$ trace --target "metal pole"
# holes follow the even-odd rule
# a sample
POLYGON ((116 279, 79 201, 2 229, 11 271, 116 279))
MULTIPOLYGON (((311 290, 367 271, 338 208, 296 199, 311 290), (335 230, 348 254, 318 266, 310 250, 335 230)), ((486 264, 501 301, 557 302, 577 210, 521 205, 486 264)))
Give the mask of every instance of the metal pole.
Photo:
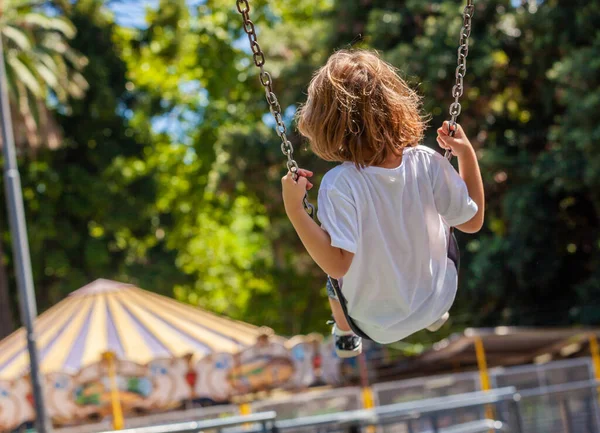
POLYGON ((520 401, 521 401, 521 396, 517 393, 513 398, 511 403, 514 409, 515 429, 514 428, 515 433, 522 433, 524 430, 523 418, 522 417, 520 401))
POLYGON ((596 380, 600 380, 600 346, 597 337, 593 332, 589 337, 589 345, 593 363, 594 367, 594 372, 596 380))
POLYGON ((592 392, 590 396, 586 396, 585 398, 586 416, 587 432, 592 433, 596 432, 595 423, 596 425, 594 414, 594 393, 592 392))
POLYGON ((434 414, 429 417, 433 433, 439 433, 439 423, 437 415, 434 414))
MULTIPOLYGON (((488 370, 485 350, 482 338, 479 336, 474 337, 474 343, 476 355, 477 362, 480 375, 481 387, 483 391, 489 391, 491 388, 488 370)), ((486 418, 490 419, 494 419, 495 415, 491 405, 485 405, 485 414, 486 418)))
POLYGON ((559 404, 560 409, 561 413, 561 417, 563 421, 563 427, 566 433, 573 433, 573 422, 569 407, 568 401, 566 399, 564 395, 560 397, 559 404))
POLYGON ((27 234, 20 178, 17 164, 9 102, 2 40, 0 36, 0 116, 2 127, 2 132, 4 163, 4 179, 6 192, 9 223, 12 241, 15 271, 20 301, 21 319, 26 329, 27 346, 30 359, 31 384, 34 398, 36 414, 36 428, 38 433, 51 433, 51 427, 45 411, 43 391, 39 370, 38 356, 33 325, 37 312, 27 234))

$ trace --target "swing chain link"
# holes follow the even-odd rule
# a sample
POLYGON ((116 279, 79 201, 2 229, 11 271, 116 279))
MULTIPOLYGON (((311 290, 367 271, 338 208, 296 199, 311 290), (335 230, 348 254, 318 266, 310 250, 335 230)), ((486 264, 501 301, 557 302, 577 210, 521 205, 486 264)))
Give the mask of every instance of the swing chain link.
MULTIPOLYGON (((264 69, 265 59, 264 53, 259 45, 254 24, 249 17, 250 7, 248 0, 236 0, 237 11, 242 15, 243 21, 243 30, 247 34, 253 56, 253 60, 256 67, 260 69, 259 77, 261 85, 264 87, 266 99, 269 106, 269 109, 275 120, 275 130, 281 141, 281 151, 287 158, 286 166, 289 172, 293 173, 295 181, 297 180, 299 167, 297 162, 293 158, 294 149, 292 144, 287 137, 287 128, 283 119, 281 106, 275 93, 272 86, 273 81, 270 73, 264 69)), ((314 206, 308 200, 308 196, 306 192, 303 201, 303 206, 306 212, 314 219, 316 215, 314 206)))
MULTIPOLYGON (((457 127, 457 117, 461 114, 462 108, 460 103, 460 99, 464 92, 464 88, 463 84, 467 69, 466 61, 469 51, 469 39, 472 28, 472 19, 475 9, 473 4, 473 0, 467 0, 467 4, 463 11, 463 23, 460 34, 457 65, 455 73, 455 84, 452 88, 452 94, 454 101, 450 106, 449 113, 451 116, 449 123, 449 135, 454 137, 457 127)), ((453 157, 450 150, 446 150, 445 157, 449 160, 453 157)))

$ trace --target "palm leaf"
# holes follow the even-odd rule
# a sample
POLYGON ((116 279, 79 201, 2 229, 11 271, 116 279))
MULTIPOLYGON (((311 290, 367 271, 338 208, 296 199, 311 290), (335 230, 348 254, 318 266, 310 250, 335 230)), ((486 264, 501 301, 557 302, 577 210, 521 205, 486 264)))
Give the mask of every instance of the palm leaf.
POLYGON ((77 34, 77 30, 75 26, 69 21, 61 17, 51 17, 51 29, 58 32, 62 33, 65 37, 69 39, 73 39, 77 34))
POLYGON ((19 112, 23 121, 24 131, 27 138, 27 143, 32 147, 37 147, 40 141, 37 132, 38 131, 36 119, 31 109, 32 107, 31 101, 36 99, 34 98, 31 92, 28 91, 22 81, 17 82, 18 95, 17 102, 19 112))
POLYGON ((77 72, 73 72, 70 78, 69 85, 69 94, 73 97, 79 99, 84 97, 85 93, 88 89, 89 85, 86 79, 81 74, 77 72))
POLYGON ((15 77, 18 77, 18 80, 22 82, 29 91, 33 94, 38 97, 42 97, 43 91, 37 78, 30 68, 25 64, 28 62, 16 56, 8 56, 7 62, 13 70, 15 77))
POLYGON ((51 34, 45 34, 43 38, 40 38, 39 43, 40 47, 42 47, 47 50, 62 55, 67 51, 69 47, 67 43, 58 34, 54 34, 50 33, 51 34))
POLYGON ((17 84, 17 80, 15 76, 15 74, 11 66, 7 64, 6 71, 7 83, 8 81, 9 98, 12 100, 16 100, 18 97, 17 84))
POLYGON ((11 25, 9 25, 1 29, 2 34, 18 48, 24 51, 30 50, 32 47, 32 43, 27 33, 21 29, 11 25))
POLYGON ((55 90, 59 85, 59 81, 57 77, 56 72, 51 70, 45 65, 40 62, 38 62, 35 67, 37 72, 47 86, 53 90, 55 90))
POLYGON ((34 122, 35 126, 35 130, 37 130, 37 125, 39 125, 40 117, 39 115, 38 100, 33 94, 29 92, 26 95, 27 114, 31 116, 34 122))
POLYGON ((66 59, 72 64, 72 66, 78 70, 82 70, 89 62, 87 57, 67 46, 67 50, 63 54, 66 59))
POLYGON ((68 98, 69 78, 69 69, 63 58, 57 55, 54 56, 57 66, 57 76, 59 79, 60 86, 57 89, 55 93, 58 100, 62 103, 66 103, 68 98))
POLYGON ((45 65, 49 69, 52 71, 57 71, 58 67, 56 62, 52 54, 54 53, 42 49, 36 48, 34 50, 34 54, 38 61, 45 65))
POLYGON ((34 12, 25 14, 19 18, 20 24, 25 26, 37 28, 48 31, 54 31, 62 33, 66 37, 70 39, 76 35, 76 29, 74 25, 65 19, 58 17, 49 17, 43 14, 34 12))
MULTIPOLYGON (((69 98, 82 98, 88 88, 88 83, 80 72, 87 64, 87 58, 71 48, 68 41, 76 35, 76 27, 65 17, 52 17, 44 14, 44 9, 40 7, 44 0, 4 0, 5 6, 0 18, 0 37, 7 42, 6 59, 6 67, 11 105, 14 109, 18 109, 21 126, 21 145, 27 143, 33 148, 48 142, 43 129, 47 121, 43 120, 39 110, 48 110, 44 107, 53 104, 48 97, 54 97, 67 111, 69 98)), ((65 5, 70 4, 70 0, 64 0, 65 5)))

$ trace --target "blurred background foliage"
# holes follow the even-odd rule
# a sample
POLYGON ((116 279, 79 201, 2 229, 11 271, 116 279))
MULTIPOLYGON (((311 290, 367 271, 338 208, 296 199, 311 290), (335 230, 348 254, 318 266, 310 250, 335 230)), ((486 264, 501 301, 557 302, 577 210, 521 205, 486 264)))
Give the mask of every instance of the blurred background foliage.
MULTIPOLYGON (((279 193, 284 160, 233 0, 161 0, 144 10, 144 2, 96 0, 44 1, 4 0, 0 28, 5 47, 39 308, 43 311, 83 284, 100 277, 120 280, 286 334, 325 331, 328 314, 323 275, 306 254, 284 214, 279 193), (120 15, 126 3, 145 17, 138 26, 125 23, 120 15)), ((461 123, 478 149, 488 199, 485 229, 476 236, 460 235, 463 257, 459 294, 448 333, 468 326, 600 324, 600 64, 600 0, 478 0, 476 6, 461 123)), ((304 99, 309 78, 333 50, 354 45, 376 49, 417 87, 432 118, 425 144, 435 147, 434 130, 448 116, 463 3, 457 0, 298 0, 255 0, 251 12, 290 130, 299 163, 321 175, 331 166, 316 159, 293 127, 293 112, 304 99)), ((0 338, 16 327, 16 295, 5 211, 0 216, 2 265, 0 269, 0 338)), ((416 335, 414 341, 441 337, 416 335)))

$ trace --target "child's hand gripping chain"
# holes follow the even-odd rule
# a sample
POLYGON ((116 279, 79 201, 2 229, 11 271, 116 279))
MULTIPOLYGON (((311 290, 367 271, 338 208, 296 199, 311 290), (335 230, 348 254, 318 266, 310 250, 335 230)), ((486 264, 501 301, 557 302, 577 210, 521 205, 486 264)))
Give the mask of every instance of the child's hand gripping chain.
POLYGON ((308 179, 313 176, 313 172, 303 169, 298 169, 297 174, 297 179, 295 179, 296 176, 291 172, 289 172, 283 177, 282 182, 283 195, 284 205, 287 213, 294 212, 297 210, 302 210, 303 206, 302 202, 305 196, 306 192, 313 188, 313 184, 308 179))
POLYGON ((468 151, 473 149, 469 140, 466 136, 460 124, 456 124, 454 136, 449 135, 449 122, 445 121, 441 127, 437 129, 437 141, 440 147, 446 150, 450 150, 454 156, 458 157, 468 151))
POLYGON ((456 125, 454 136, 449 135, 449 122, 446 121, 441 127, 437 129, 437 141, 440 147, 451 152, 458 159, 460 175, 466 184, 468 192, 473 201, 477 204, 478 210, 474 217, 470 220, 463 224, 457 225, 456 228, 467 233, 473 233, 477 232, 482 228, 484 219, 484 189, 476 154, 470 141, 459 124, 456 125))

